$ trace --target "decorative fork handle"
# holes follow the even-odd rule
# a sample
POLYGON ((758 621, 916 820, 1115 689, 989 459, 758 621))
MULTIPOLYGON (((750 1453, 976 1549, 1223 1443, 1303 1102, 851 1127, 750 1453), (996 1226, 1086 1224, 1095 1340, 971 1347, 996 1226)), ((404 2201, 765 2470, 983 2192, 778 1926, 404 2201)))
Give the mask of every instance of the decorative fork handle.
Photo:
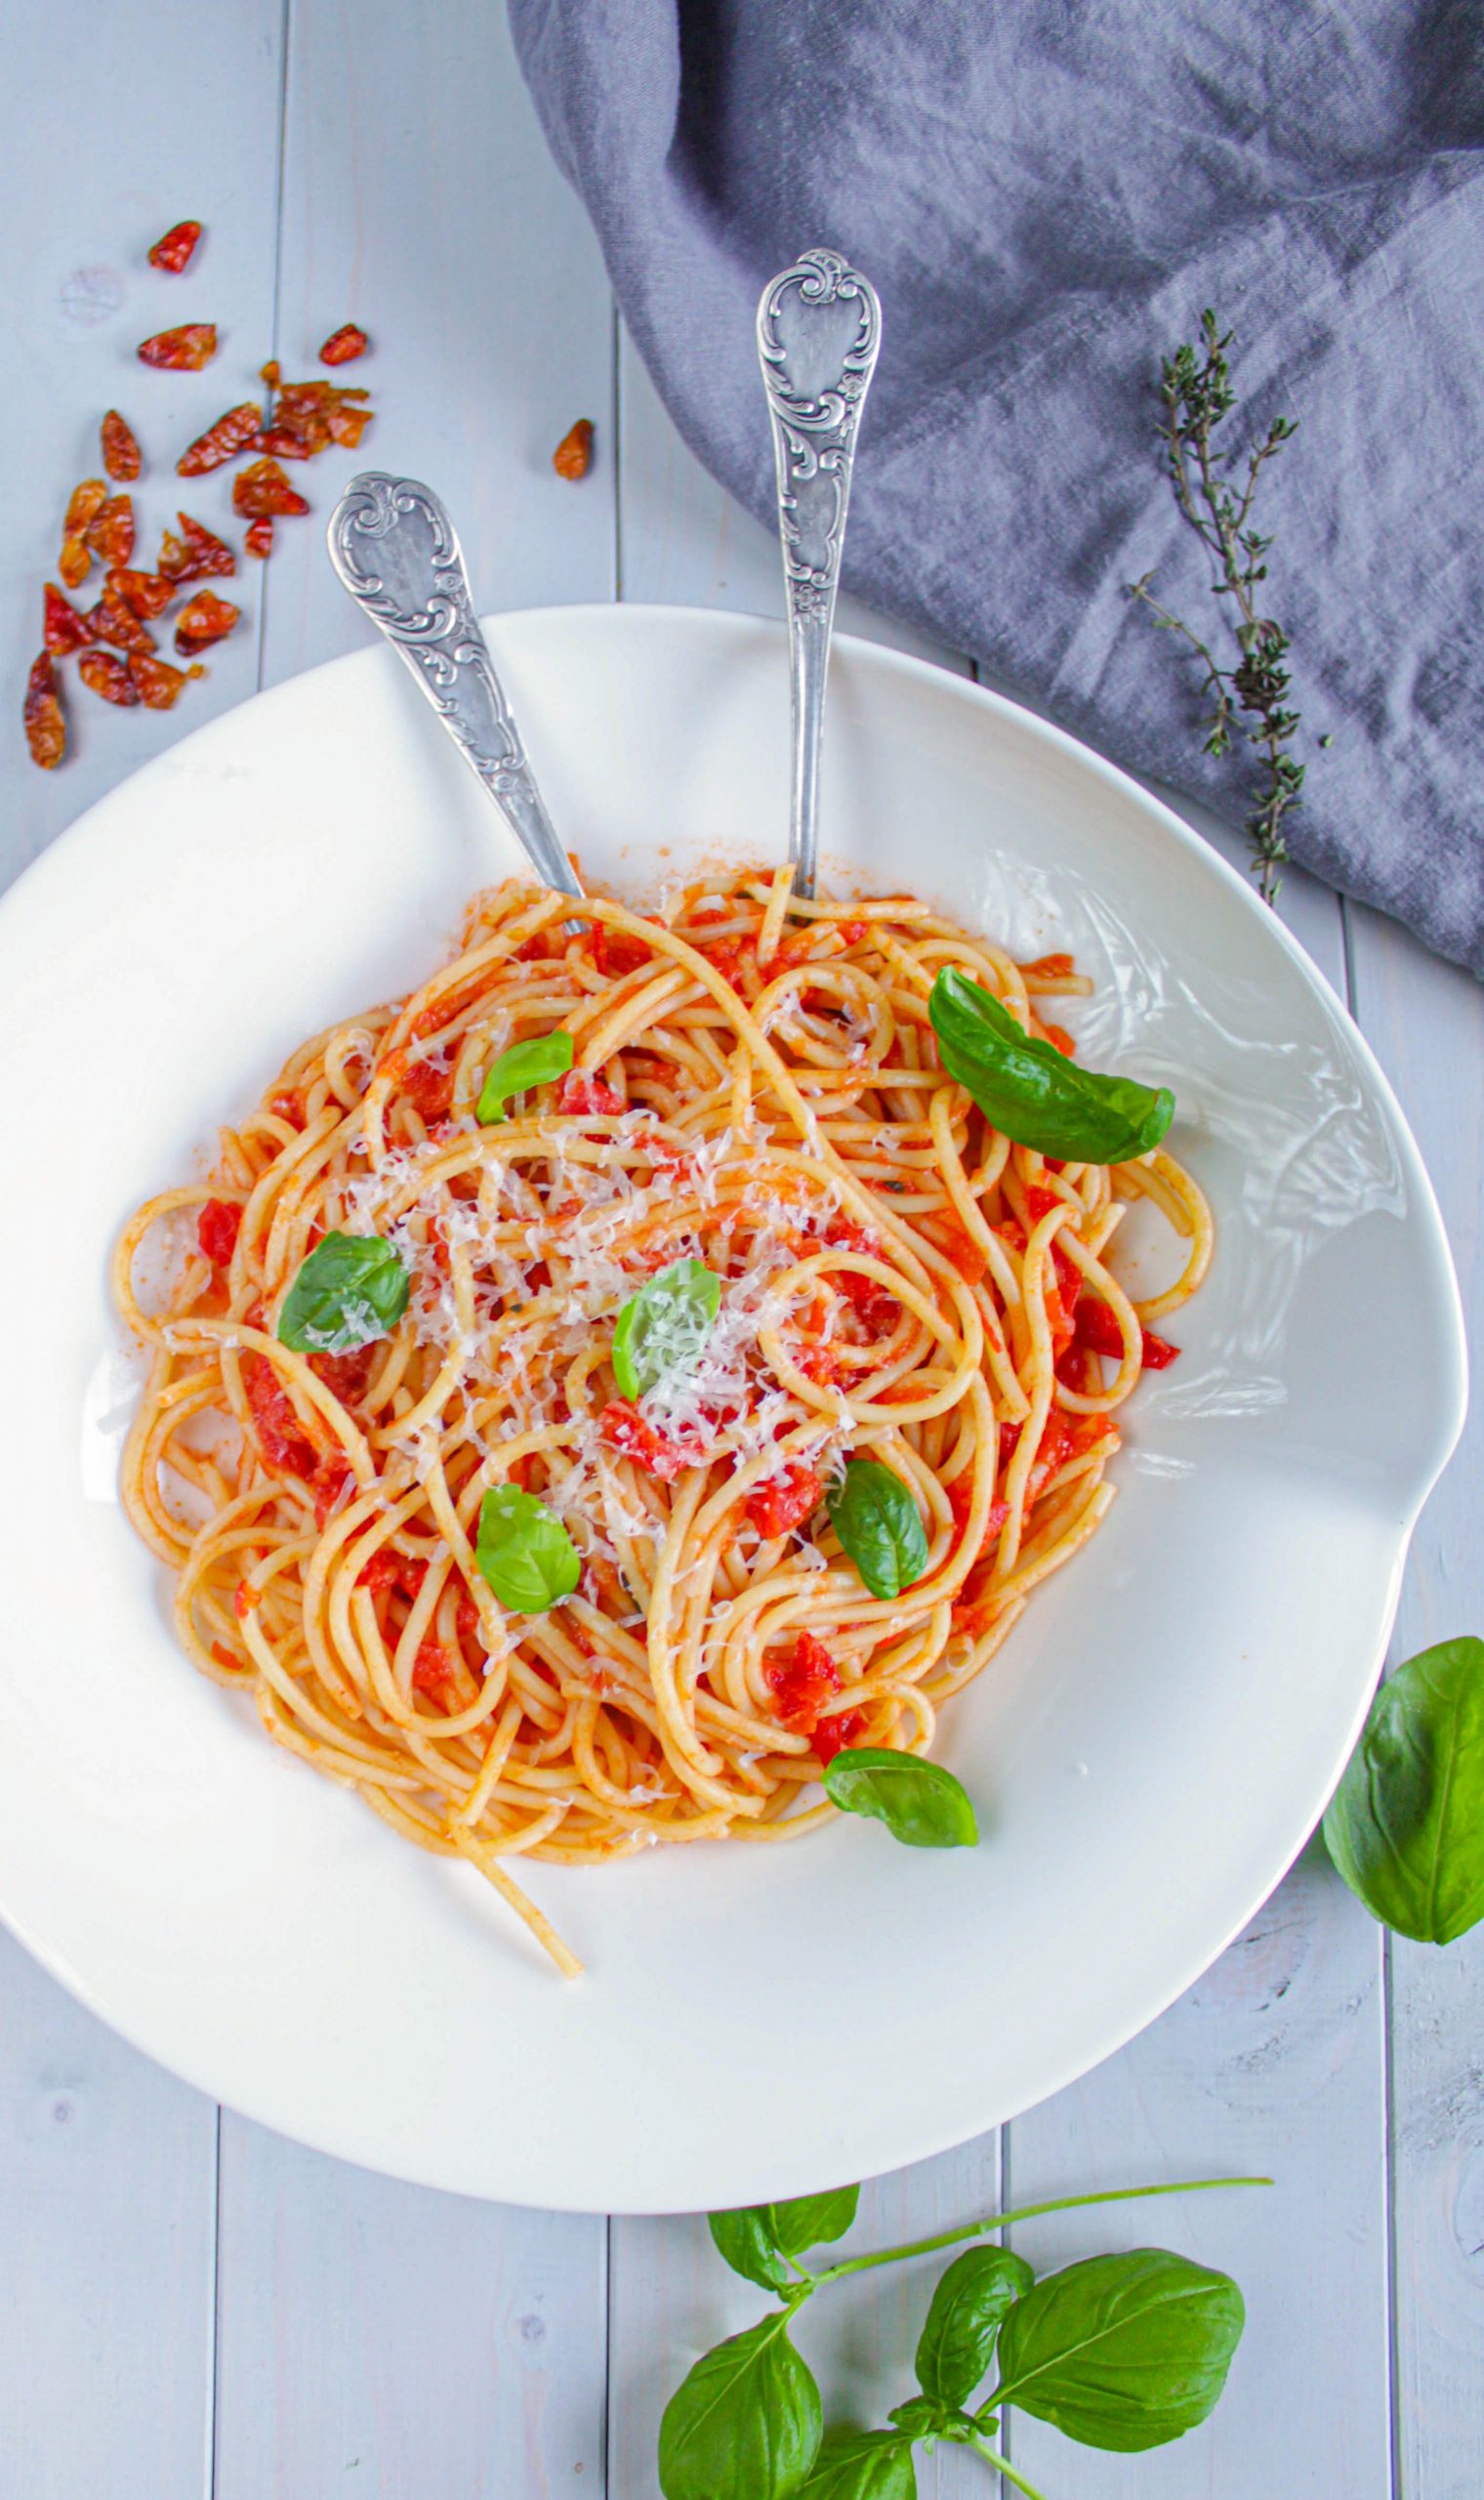
POLYGON ((574 897, 583 891, 553 828, 473 606, 462 552, 448 511, 428 486, 412 479, 365 472, 351 479, 331 517, 328 535, 330 558, 343 584, 398 651, 429 697, 463 755, 502 812, 542 883, 574 897))
POLYGON ((817 878, 819 774, 827 671, 858 423, 880 348, 880 304, 872 285, 835 251, 814 247, 767 284, 760 301, 757 325, 759 355, 772 422, 791 655, 792 763, 790 854, 798 893, 812 897, 817 878))

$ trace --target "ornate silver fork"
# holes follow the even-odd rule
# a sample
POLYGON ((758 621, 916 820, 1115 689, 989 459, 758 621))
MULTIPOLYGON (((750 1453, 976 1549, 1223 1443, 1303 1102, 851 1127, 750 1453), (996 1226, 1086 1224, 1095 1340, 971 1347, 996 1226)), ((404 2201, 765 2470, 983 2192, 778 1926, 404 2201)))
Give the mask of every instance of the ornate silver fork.
POLYGON ((828 664, 858 424, 878 354, 881 306, 872 285, 835 251, 814 247, 767 283, 760 302, 757 322, 758 349, 773 430, 791 658, 792 758, 790 854, 798 893, 810 898, 816 885, 820 759, 828 664))

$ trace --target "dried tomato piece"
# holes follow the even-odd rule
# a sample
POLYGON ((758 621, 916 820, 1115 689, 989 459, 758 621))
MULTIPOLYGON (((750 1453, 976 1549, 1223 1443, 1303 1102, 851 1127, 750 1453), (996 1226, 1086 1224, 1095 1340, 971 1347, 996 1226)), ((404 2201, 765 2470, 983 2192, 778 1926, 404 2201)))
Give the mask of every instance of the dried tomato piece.
POLYGON ((259 403, 244 402, 227 411, 191 443, 177 463, 177 473, 185 478, 206 474, 233 459, 244 449, 260 447, 259 439, 265 420, 259 403))
POLYGON ((89 623, 50 581, 44 588, 44 644, 46 651, 53 654, 62 654, 85 647, 94 638, 89 623))
POLYGON ((175 593, 176 585, 164 575, 115 566, 106 575, 105 587, 107 592, 123 602, 138 617, 151 618, 159 615, 175 593))
POLYGON ((571 481, 578 481, 587 475, 591 464, 595 429, 592 420, 580 419, 569 430, 558 444, 553 455, 553 466, 557 475, 571 481))
POLYGON ((79 673, 84 683, 104 700, 122 708, 138 705, 141 698, 124 660, 107 651, 91 649, 82 654, 79 661, 79 673))
POLYGON ((157 571, 176 585, 206 576, 230 576, 236 571, 236 559, 230 547, 184 512, 177 513, 182 535, 165 532, 157 571))
POLYGON ((103 464, 108 479, 121 482, 129 482, 139 479, 142 468, 142 455, 139 443, 128 424, 116 410, 110 409, 103 417, 100 430, 103 464))
POLYGON ((140 698, 147 708, 165 710, 173 708, 188 680, 205 674, 198 666, 183 671, 149 653, 134 650, 129 657, 129 672, 140 698))
POLYGON ((189 601, 177 621, 174 640, 177 652, 188 657, 222 640, 232 631, 240 616, 239 607, 203 589, 189 601))
POLYGON ((92 641, 109 644, 126 652, 151 652, 155 647, 154 641, 144 625, 123 600, 105 590, 104 596, 90 612, 86 620, 92 641))
POLYGON ((264 436, 263 447, 269 454, 291 459, 307 459, 316 456, 335 442, 354 448, 372 417, 366 389, 342 387, 327 381, 312 380, 280 385, 264 436))
POLYGON ((79 588, 91 569, 92 559, 84 540, 79 536, 65 536, 59 557, 59 570, 64 584, 71 589, 79 588))
POLYGON ((319 361, 328 366, 337 366, 358 358, 365 354, 369 345, 367 334, 353 323, 347 323, 326 339, 318 352, 319 361))
POLYGON ((258 559, 266 559, 271 554, 273 534, 273 521, 266 518, 251 522, 246 530, 244 542, 247 552, 258 559))
POLYGON ((64 521, 64 534, 68 537, 83 536, 109 499, 107 486, 103 479, 81 480, 70 498, 64 521))
POLYGON ((104 500, 88 525, 84 534, 87 546, 106 566, 128 566, 134 549, 135 539, 135 516, 131 497, 125 493, 104 500))
POLYGON ((338 394, 325 407, 325 421, 334 441, 342 447, 353 448, 357 446, 366 427, 373 421, 374 411, 368 407, 352 404, 369 396, 365 392, 347 392, 338 394))
POLYGON ((173 370, 199 371, 210 361, 217 352, 217 328, 213 323, 190 323, 156 334, 141 343, 137 351, 140 360, 154 368, 173 370))
POLYGON ((179 223, 171 229, 150 247, 147 257, 150 265, 167 273, 179 274, 186 270, 193 255, 203 230, 199 221, 187 220, 179 223))
POLYGON ((233 507, 241 516, 252 519, 304 515, 310 509, 307 500, 294 489, 278 462, 269 456, 254 462, 238 473, 233 482, 233 507))
POLYGON ((65 726, 54 662, 49 651, 41 652, 31 666, 23 706, 24 729, 32 762, 42 770, 52 770, 62 763, 65 753, 65 726))
POLYGON ((228 1266, 235 1249, 244 1211, 241 1205, 213 1198, 205 1202, 200 1211, 197 1227, 197 1237, 203 1255, 215 1266, 228 1266))

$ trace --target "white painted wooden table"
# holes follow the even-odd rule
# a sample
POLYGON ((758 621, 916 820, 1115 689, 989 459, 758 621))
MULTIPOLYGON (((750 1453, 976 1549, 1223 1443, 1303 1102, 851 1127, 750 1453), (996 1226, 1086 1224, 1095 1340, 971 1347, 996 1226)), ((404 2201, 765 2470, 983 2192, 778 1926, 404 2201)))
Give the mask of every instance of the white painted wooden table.
MULTIPOLYGON (((96 467, 96 415, 116 400, 160 461, 138 494, 151 549, 175 502, 163 456, 242 391, 270 348, 294 373, 348 316, 374 332, 375 463, 435 479, 458 517, 481 602, 506 606, 616 597, 778 611, 776 552, 688 457, 618 324, 593 234, 549 160, 491 0, 11 0, 0 140, 8 365, 1 512, 5 680, 16 690, 3 745, 7 873, 177 730, 364 638, 328 569, 319 522, 284 526, 271 565, 239 583, 251 619, 173 722, 73 700, 77 760, 46 779, 26 764, 18 714, 65 491, 96 467), (147 376, 132 358, 140 336, 189 316, 220 321, 224 355, 203 377, 147 376), (196 270, 173 283, 142 266, 148 241, 186 214, 209 226, 196 270), (580 488, 553 478, 550 449, 579 413, 598 422, 598 461, 580 488)), ((102 2028, 0 1934, 0 2500, 437 2500, 651 2499, 659 2406, 696 2351, 759 2306, 712 2255, 702 2224, 550 2216, 414 2191, 305 2151, 203 2102, 102 2028)), ((1143 2459, 1105 2458, 1016 2421, 1015 2459, 1060 2500, 1476 2499, 1484 2489, 1484 1938, 1440 1955, 1381 1938, 1311 1848, 1245 1937, 1161 2022, 1086 2080, 1002 2132, 866 2189, 859 2240, 908 2237, 1009 2200, 1200 2171, 1271 2171, 1276 2191, 1163 2208, 1159 2236, 1238 2275, 1251 2320, 1224 2402, 1206 2431, 1143 2459)), ((1438 1183, 1471 1315, 1478 1313, 1484 992, 1385 923, 1295 877, 1284 907, 1329 979, 1343 991, 1394 1081, 1438 1183)), ((1396 1654, 1484 1621, 1484 1427, 1476 1426, 1428 1509, 1407 1577, 1396 1654)), ((924 2290, 910 2272, 850 2287, 809 2315, 804 2336, 842 2411, 900 2397, 924 2290)), ((1036 2263, 1138 2240, 1142 2227, 1114 2213, 1024 2234, 1036 2263)), ((925 2494, 988 2489, 979 2462, 950 2450, 922 2468, 925 2494)), ((336 455, 307 474, 321 515, 350 465, 336 455)), ((226 517, 220 479, 187 498, 208 523, 226 517)), ((896 641, 892 627, 855 610, 844 622, 896 641)))

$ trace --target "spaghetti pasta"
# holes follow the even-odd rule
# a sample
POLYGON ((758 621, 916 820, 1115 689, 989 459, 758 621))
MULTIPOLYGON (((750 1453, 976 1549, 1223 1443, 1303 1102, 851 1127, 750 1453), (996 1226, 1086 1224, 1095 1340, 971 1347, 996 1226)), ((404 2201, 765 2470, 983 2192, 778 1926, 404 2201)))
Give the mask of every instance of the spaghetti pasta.
POLYGON ((578 1966, 512 1875, 514 1857, 595 1864, 660 1841, 794 1838, 835 1811, 805 1794, 842 1745, 931 1746, 938 1708, 981 1672, 1039 1585, 1092 1536, 1111 1504, 1119 1413, 1145 1365, 1175 1352, 1146 1327, 1193 1294, 1212 1255, 1212 1222, 1196 1184, 1161 1147, 1129 1166, 1059 1165, 997 1133, 940 1066, 927 1009, 934 976, 950 964, 986 985, 1032 1033, 1070 1050, 1051 1010, 1090 988, 1065 956, 1023 965, 905 897, 799 902, 783 870, 690 887, 661 919, 513 884, 474 898, 459 954, 411 998, 318 1034, 223 1142, 212 1180, 156 1196, 128 1225, 115 1257, 117 1302, 153 1359, 124 1463, 124 1499, 141 1533, 175 1575, 179 1637, 202 1672, 252 1696, 269 1735, 358 1793, 406 1838, 478 1866, 565 1970, 578 1966), (280 1336, 287 1295, 318 1243, 338 1235, 392 1244, 408 1279, 404 1311, 361 1345, 316 1353, 280 1336), (895 1597, 873 1597, 820 1508, 831 1476, 864 1456, 889 1467, 919 1510, 927 1564, 895 1597), (683 1260, 722 1280, 714 1322, 685 1364, 626 1398, 613 1370, 614 1320, 647 1281, 683 1260), (572 1593, 530 1613, 502 1605, 477 1558, 481 1500, 501 1484, 531 1494, 577 1550, 572 1593), (1133 1199, 1147 1198, 1184 1242, 1179 1279, 1145 1305, 1130 1300, 1106 1257, 1133 1199), (480 1093, 498 1056, 548 1035, 570 1036, 569 1070, 493 1106, 480 1093), (146 1235, 186 1231, 163 1297, 137 1286, 146 1235))

